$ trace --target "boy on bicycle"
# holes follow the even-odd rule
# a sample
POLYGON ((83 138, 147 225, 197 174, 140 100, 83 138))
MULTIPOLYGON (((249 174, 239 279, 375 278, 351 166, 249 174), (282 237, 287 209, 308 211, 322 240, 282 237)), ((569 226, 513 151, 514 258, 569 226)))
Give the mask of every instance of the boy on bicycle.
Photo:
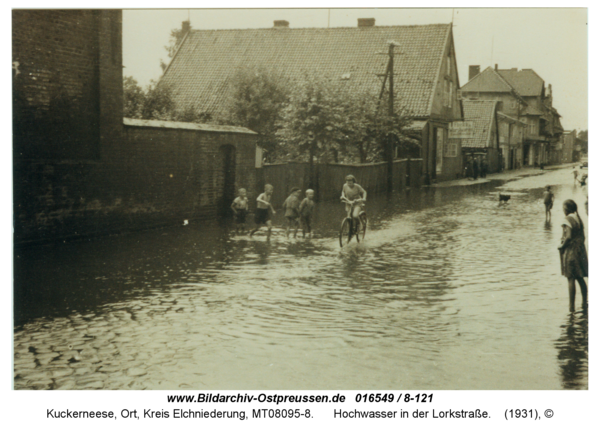
POLYGON ((354 221, 355 218, 358 222, 358 216, 362 210, 366 201, 367 193, 361 186, 356 183, 356 178, 352 175, 348 175, 346 178, 346 182, 343 186, 341 197, 341 201, 346 204, 345 208, 349 219, 351 220, 351 229, 357 225, 354 221))

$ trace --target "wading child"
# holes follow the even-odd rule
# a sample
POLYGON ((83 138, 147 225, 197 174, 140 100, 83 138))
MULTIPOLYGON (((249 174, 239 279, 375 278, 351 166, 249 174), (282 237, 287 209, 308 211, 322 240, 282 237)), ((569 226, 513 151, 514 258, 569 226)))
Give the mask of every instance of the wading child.
POLYGON ((558 248, 560 253, 561 263, 561 273, 568 279, 569 299, 569 308, 572 313, 574 311, 576 290, 575 281, 579 282, 582 296, 582 309, 587 310, 587 287, 584 277, 588 277, 588 260, 585 242, 584 226, 578 213, 576 203, 571 199, 564 201, 563 208, 566 217, 562 225, 563 229, 563 235, 561 240, 561 244, 558 248))
POLYGON ((236 227, 236 232, 241 233, 245 231, 246 218, 248 210, 248 199, 246 193, 246 189, 240 188, 238 192, 238 197, 234 199, 231 208, 234 213, 234 220, 236 227))
POLYGON ((548 185, 543 195, 543 200, 546 210, 546 221, 550 221, 551 219, 551 210, 553 206, 554 196, 554 195, 551 190, 551 186, 548 185))
POLYGON ((573 167, 574 184, 576 184, 578 181, 578 172, 576 168, 577 167, 573 167))
POLYGON ((314 192, 311 188, 306 191, 306 197, 301 203, 299 208, 300 214, 300 219, 302 228, 303 238, 305 238, 308 232, 310 239, 312 237, 311 222, 313 210, 315 205, 314 198, 314 192))
POLYGON ((263 224, 267 226, 268 230, 267 235, 267 240, 269 240, 271 235, 272 223, 269 214, 269 209, 273 215, 277 213, 276 212, 270 202, 272 194, 274 189, 272 185, 268 184, 265 187, 265 192, 259 195, 257 199, 257 208, 255 214, 255 218, 256 228, 250 232, 250 237, 252 237, 254 233, 258 231, 263 224))
POLYGON ((286 229, 286 238, 290 237, 289 236, 290 228, 294 228, 294 238, 296 238, 297 232, 299 225, 299 210, 301 190, 297 187, 293 187, 288 198, 284 202, 282 207, 285 209, 285 217, 288 223, 286 229))

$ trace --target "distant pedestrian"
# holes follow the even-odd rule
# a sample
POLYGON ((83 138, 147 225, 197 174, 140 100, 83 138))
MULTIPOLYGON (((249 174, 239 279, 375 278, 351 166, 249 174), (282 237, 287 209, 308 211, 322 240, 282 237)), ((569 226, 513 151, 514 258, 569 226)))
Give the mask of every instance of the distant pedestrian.
POLYGON ((255 218, 256 228, 249 233, 250 237, 260 229, 263 224, 267 226, 268 229, 267 234, 267 240, 269 240, 271 235, 272 223, 270 219, 269 210, 273 215, 277 214, 270 202, 274 189, 272 185, 266 183, 265 188, 265 192, 259 195, 257 199, 257 208, 255 214, 255 218))
POLYGON ((486 160, 484 159, 483 158, 481 165, 481 172, 480 174, 482 178, 486 178, 488 170, 488 164, 486 160))
POLYGON ((543 195, 543 201, 545 206, 546 212, 546 221, 550 221, 551 219, 551 210, 553 206, 554 196, 554 195, 551 190, 551 186, 547 185, 543 195))
POLYGON ((574 165, 573 169, 574 183, 575 185, 578 181, 578 173, 579 175, 578 171, 574 165))
POLYGON ((231 207, 234 213, 234 219, 236 227, 236 232, 241 233, 245 231, 246 218, 248 210, 248 201, 246 189, 240 188, 238 192, 238 197, 234 199, 231 207))
POLYGON ((283 204, 283 209, 285 209, 285 217, 288 223, 286 229, 286 238, 289 237, 290 229, 294 228, 294 238, 296 238, 298 227, 299 229, 299 217, 300 215, 299 210, 301 190, 297 187, 293 187, 290 192, 290 194, 283 204))
POLYGON ((584 277, 588 277, 588 260, 585 242, 584 226, 578 213, 576 204, 573 200, 569 199, 563 203, 563 210, 566 216, 563 225, 563 233, 561 244, 558 248, 560 253, 561 263, 561 273, 568 279, 569 299, 569 308, 572 313, 574 311, 576 290, 575 281, 579 282, 582 296, 582 309, 587 310, 587 287, 584 277))
POLYGON ((467 160, 465 168, 465 177, 469 178, 467 179, 472 179, 473 177, 473 158, 472 160, 471 158, 467 160))
POLYGON ((313 236, 311 227, 312 215, 315 206, 314 197, 314 192, 311 188, 306 191, 306 197, 301 203, 299 208, 300 214, 300 222, 301 222, 303 238, 305 238, 307 233, 308 233, 310 239, 313 236))

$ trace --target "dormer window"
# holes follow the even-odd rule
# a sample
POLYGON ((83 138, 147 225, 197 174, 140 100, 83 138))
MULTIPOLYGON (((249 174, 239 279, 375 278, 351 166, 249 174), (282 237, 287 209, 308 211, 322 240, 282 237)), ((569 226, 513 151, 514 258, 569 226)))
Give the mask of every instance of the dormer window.
POLYGON ((351 76, 351 73, 345 73, 341 75, 341 80, 349 80, 351 76))

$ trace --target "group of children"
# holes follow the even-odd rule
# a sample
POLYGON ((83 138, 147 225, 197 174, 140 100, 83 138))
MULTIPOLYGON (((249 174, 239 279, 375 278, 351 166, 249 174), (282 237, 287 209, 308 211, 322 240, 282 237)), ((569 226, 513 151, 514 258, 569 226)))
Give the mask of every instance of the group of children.
MULTIPOLYGON (((302 227, 303 238, 307 236, 312 237, 311 219, 315 205, 314 198, 314 191, 310 189, 306 190, 306 197, 300 202, 301 190, 296 187, 291 189, 290 194, 283 204, 285 211, 285 216, 287 220, 286 237, 289 237, 290 230, 293 229, 293 235, 296 239, 298 228, 302 227)), ((271 214, 275 215, 277 213, 271 203, 271 199, 274 188, 271 184, 266 184, 264 192, 259 195, 257 199, 257 207, 255 213, 255 219, 256 227, 249 233, 251 238, 264 224, 267 228, 267 239, 270 239, 272 224, 270 217, 271 214)), ((242 234, 245 230, 246 218, 248 210, 248 199, 246 194, 246 190, 242 188, 239 191, 238 197, 234 199, 231 208, 234 213, 234 218, 237 232, 242 234)))

